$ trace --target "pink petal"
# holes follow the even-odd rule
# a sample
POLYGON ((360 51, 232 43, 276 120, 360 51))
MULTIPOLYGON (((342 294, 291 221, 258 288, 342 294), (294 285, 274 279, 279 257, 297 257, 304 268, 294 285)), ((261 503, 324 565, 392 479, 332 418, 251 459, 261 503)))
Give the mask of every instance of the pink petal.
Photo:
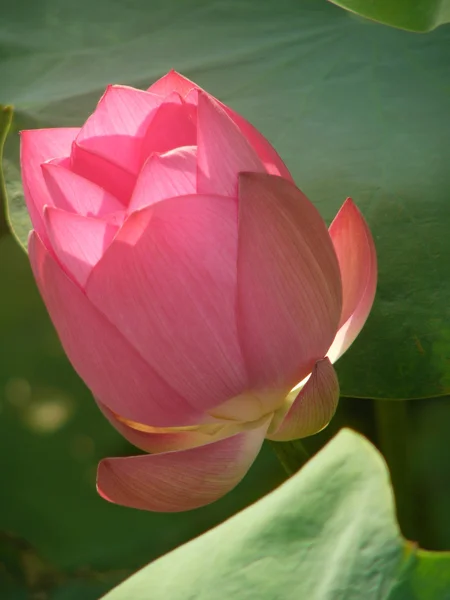
POLYGON ((243 351, 253 390, 259 387, 282 388, 285 384, 291 387, 310 373, 316 361, 324 357, 336 332, 341 310, 341 285, 338 264, 327 229, 317 210, 294 184, 276 176, 248 173, 240 175, 239 204, 238 289, 238 327, 243 351))
POLYGON ((208 93, 197 86, 193 87, 183 98, 185 103, 189 109, 193 119, 197 122, 197 112, 199 97, 201 94, 210 97, 214 101, 218 103, 218 101, 208 93))
POLYGON ((36 233, 32 232, 29 241, 29 255, 32 267, 39 289, 61 341, 64 349, 77 372, 98 399, 110 409, 130 420, 157 426, 178 426, 195 424, 202 421, 203 415, 194 409, 163 380, 154 371, 132 347, 111 323, 93 306, 79 287, 68 278, 43 245, 36 233))
POLYGON ((240 115, 224 104, 206 92, 199 86, 185 77, 172 70, 152 85, 147 91, 164 96, 166 96, 174 91, 180 94, 187 102, 191 102, 196 105, 199 91, 205 94, 220 106, 235 123, 249 143, 253 147, 269 173, 279 175, 293 182, 292 177, 284 163, 274 148, 258 130, 240 115))
POLYGON ((190 90, 183 100, 184 100, 185 105, 189 118, 194 125, 196 129, 196 133, 197 135, 198 112, 198 108, 199 88, 195 88, 190 90))
POLYGON ((90 273, 112 241, 119 228, 115 225, 103 220, 86 217, 52 207, 46 207, 44 211, 44 219, 50 241, 56 255, 66 269, 67 274, 73 277, 83 288, 90 273))
POLYGON ((237 230, 237 211, 235 203, 227 198, 210 196, 185 196, 164 201, 132 214, 125 223, 111 246, 93 272, 86 288, 89 298, 118 328, 157 372, 194 406, 202 410, 213 407, 242 392, 246 387, 247 380, 237 337, 235 317, 237 230))
POLYGON ((213 422, 207 425, 203 425, 201 430, 193 428, 189 430, 170 431, 166 431, 162 428, 151 428, 135 423, 133 427, 127 424, 105 406, 98 402, 97 403, 100 409, 104 415, 116 430, 131 443, 137 447, 147 452, 153 453, 158 453, 183 450, 211 443, 237 433, 243 428, 241 424, 213 422))
POLYGON ((165 199, 178 196, 196 194, 197 159, 195 146, 188 146, 176 149, 161 155, 153 154, 144 166, 139 176, 130 203, 129 208, 130 212, 145 207, 165 199))
POLYGON ((276 441, 288 441, 306 437, 315 434, 328 425, 336 410, 339 399, 339 385, 336 373, 329 359, 323 359, 316 363, 311 375, 293 402, 291 407, 281 422, 275 418, 271 428, 275 425, 274 431, 269 433, 266 438, 276 441))
POLYGON ((52 200, 48 192, 41 170, 41 164, 53 158, 70 155, 71 144, 80 130, 76 128, 63 128, 59 129, 50 129, 21 131, 21 158, 20 158, 25 199, 34 229, 38 232, 44 242, 48 241, 43 222, 43 207, 48 204, 52 204, 52 200))
POLYGON ((52 199, 52 204, 57 207, 84 216, 103 216, 123 209, 123 205, 113 196, 100 187, 74 173, 60 163, 59 158, 57 163, 53 162, 45 163, 41 166, 44 179, 49 193, 52 199))
POLYGON ((174 91, 184 98, 187 102, 196 105, 199 91, 205 94, 220 106, 235 123, 239 128, 243 135, 254 149, 263 163, 267 171, 272 174, 279 175, 293 182, 292 177, 284 163, 274 148, 258 130, 240 115, 224 104, 206 92, 199 86, 185 77, 172 70, 153 84, 147 91, 164 97, 174 91))
POLYGON ((178 93, 174 92, 166 97, 154 116, 149 126, 142 144, 141 155, 141 164, 153 153, 164 153, 179 147, 188 146, 193 146, 197 144, 197 130, 190 111, 178 93))
POLYGON ((82 128, 76 140, 77 145, 94 154, 102 157, 136 176, 142 165, 141 156, 141 145, 153 116, 161 103, 161 97, 144 91, 125 86, 114 85, 108 87, 98 104, 94 112, 88 119, 82 128))
POLYGON ((72 145, 70 169, 75 173, 99 186, 118 199, 125 208, 131 196, 135 183, 135 176, 130 172, 108 160, 102 156, 84 148, 76 143, 72 145))
POLYGON ((99 465, 97 477, 97 488, 102 497, 111 502, 135 508, 160 512, 174 512, 190 510, 206 505, 220 498, 233 489, 243 478, 254 461, 261 447, 267 427, 267 423, 261 427, 203 446, 178 452, 122 458, 111 458, 103 460, 99 465))
POLYGON ((330 359, 333 363, 349 348, 361 330, 370 312, 375 296, 377 281, 377 262, 375 245, 369 229, 363 217, 351 199, 347 199, 341 208, 331 225, 329 231, 339 263, 343 289, 343 305, 340 322, 340 329, 328 353, 330 359))
POLYGON ((264 172, 264 166, 256 153, 236 125, 221 107, 218 102, 206 93, 199 93, 198 108, 198 165, 197 188, 199 193, 223 195, 233 197, 237 197, 238 175, 241 171, 264 172))
POLYGON ((294 181, 288 169, 274 148, 260 132, 240 115, 228 107, 220 103, 222 107, 230 118, 234 121, 247 140, 254 149, 264 165, 266 171, 271 174, 278 175, 294 183, 294 181))
POLYGON ((169 96, 172 92, 176 92, 182 97, 186 96, 191 89, 199 87, 196 84, 173 70, 172 70, 162 77, 149 87, 147 91, 164 97, 169 96))

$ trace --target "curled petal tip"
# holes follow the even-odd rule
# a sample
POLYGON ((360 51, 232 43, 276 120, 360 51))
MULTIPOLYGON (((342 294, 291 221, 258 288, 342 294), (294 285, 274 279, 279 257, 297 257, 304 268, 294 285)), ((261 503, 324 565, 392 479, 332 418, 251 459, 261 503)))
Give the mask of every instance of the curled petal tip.
POLYGON ((341 274, 343 293, 343 304, 338 333, 328 353, 331 361, 335 362, 348 348, 353 342, 361 330, 371 310, 375 296, 377 280, 377 261, 375 245, 369 228, 359 209, 351 198, 347 198, 330 226, 329 231, 338 260, 341 274))
POLYGON ((108 501, 138 509, 159 512, 176 512, 195 509, 208 504, 220 498, 236 486, 247 472, 260 450, 267 428, 268 422, 260 427, 207 445, 182 451, 125 458, 117 458, 105 459, 99 463, 97 478, 97 488, 100 495, 108 501))
POLYGON ((293 402, 289 410, 284 415, 276 415, 269 431, 268 438, 274 441, 288 441, 307 437, 321 431, 329 423, 337 408, 339 397, 339 385, 336 373, 329 359, 325 358, 317 361, 309 378, 293 402))

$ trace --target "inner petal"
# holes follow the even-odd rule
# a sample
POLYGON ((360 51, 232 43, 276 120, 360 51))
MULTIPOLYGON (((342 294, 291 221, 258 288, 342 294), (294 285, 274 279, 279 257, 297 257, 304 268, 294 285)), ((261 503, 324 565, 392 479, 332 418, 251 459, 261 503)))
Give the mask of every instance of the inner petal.
POLYGON ((92 270, 112 241, 118 230, 118 226, 105 220, 86 217, 49 206, 44 211, 44 220, 49 238, 55 253, 61 262, 69 276, 75 279, 83 288, 92 270))
POLYGON ((196 193, 197 171, 197 155, 195 146, 188 146, 175 149, 163 154, 153 154, 145 164, 138 178, 129 207, 130 211, 142 208, 168 198, 196 193))
POLYGON ((115 85, 108 87, 93 113, 88 119, 82 128, 76 139, 77 145, 105 159, 136 176, 142 164, 141 159, 141 145, 149 125, 153 118, 162 100, 159 96, 140 90, 125 86, 115 85))
POLYGON ((147 92, 159 95, 165 97, 174 91, 178 92, 181 96, 185 97, 191 89, 199 87, 195 83, 173 70, 172 70, 155 82, 148 88, 147 92))
POLYGON ((197 134, 196 125, 191 108, 188 107, 178 93, 172 92, 164 101, 156 112, 146 132, 142 145, 141 164, 153 153, 164 153, 179 147, 186 146, 195 146, 197 143, 197 134))
POLYGON ((123 206, 127 206, 135 184, 135 177, 132 173, 117 165, 101 155, 89 150, 74 142, 72 149, 70 160, 70 169, 75 173, 101 187, 119 200, 123 206))
POLYGON ((67 167, 68 159, 55 159, 41 165, 42 173, 55 207, 84 216, 103 217, 110 214, 119 212, 123 209, 123 205, 116 198, 101 187, 73 172, 67 167))

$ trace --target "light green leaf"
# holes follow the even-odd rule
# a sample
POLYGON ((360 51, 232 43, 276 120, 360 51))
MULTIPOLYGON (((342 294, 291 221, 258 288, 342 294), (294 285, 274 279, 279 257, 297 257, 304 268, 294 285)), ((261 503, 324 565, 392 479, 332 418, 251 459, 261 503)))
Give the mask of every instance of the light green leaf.
MULTIPOLYGON (((450 392, 450 280, 447 273, 450 256, 450 181, 449 177, 450 145, 446 132, 450 129, 449 92, 450 28, 443 27, 424 37, 358 20, 330 3, 313 0, 280 0, 263 3, 228 0, 218 3, 195 0, 117 2, 81 0, 75 5, 67 0, 49 0, 37 10, 35 0, 23 0, 19 5, 11 1, 3 12, 0 27, 0 82, 0 101, 16 104, 16 127, 82 124, 109 82, 121 82, 144 87, 174 66, 247 117, 273 142, 303 189, 330 222, 346 196, 352 196, 369 221, 378 249, 380 270, 379 287, 374 310, 360 338, 337 365, 343 393, 348 396, 400 399, 443 395, 450 392)), ((29 226, 18 191, 18 136, 9 136, 6 167, 10 191, 12 223, 24 241, 29 226)))
POLYGON ((425 32, 433 29, 440 25, 450 21, 450 0, 373 0, 369 2, 366 0, 330 0, 331 2, 348 10, 358 15, 389 25, 400 28, 417 32, 425 32))
POLYGON ((349 430, 344 430, 297 474, 268 496, 218 527, 151 564, 106 595, 105 600, 195 600, 221 600, 225 598, 270 600, 307 598, 313 600, 443 600, 449 597, 450 556, 418 552, 403 540, 396 524, 393 500, 386 467, 378 452, 361 436, 349 430))

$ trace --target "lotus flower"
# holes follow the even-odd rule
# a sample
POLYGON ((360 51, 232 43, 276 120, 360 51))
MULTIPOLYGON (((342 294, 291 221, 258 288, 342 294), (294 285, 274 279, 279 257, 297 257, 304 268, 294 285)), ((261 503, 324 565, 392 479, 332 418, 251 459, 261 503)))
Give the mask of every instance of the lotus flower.
POLYGON ((223 496, 242 479, 257 455, 265 438, 287 441, 313 434, 327 425, 337 407, 339 387, 332 363, 349 347, 363 326, 373 302, 376 283, 376 257, 370 231, 350 198, 345 202, 328 231, 317 210, 294 184, 286 167, 268 141, 247 121, 190 81, 172 71, 145 91, 123 86, 110 86, 83 127, 26 131, 22 133, 21 162, 26 201, 34 228, 29 237, 29 255, 37 284, 68 357, 93 394, 104 415, 127 440, 150 454, 102 460, 98 470, 98 492, 112 502, 153 511, 180 511, 202 506, 223 496))

